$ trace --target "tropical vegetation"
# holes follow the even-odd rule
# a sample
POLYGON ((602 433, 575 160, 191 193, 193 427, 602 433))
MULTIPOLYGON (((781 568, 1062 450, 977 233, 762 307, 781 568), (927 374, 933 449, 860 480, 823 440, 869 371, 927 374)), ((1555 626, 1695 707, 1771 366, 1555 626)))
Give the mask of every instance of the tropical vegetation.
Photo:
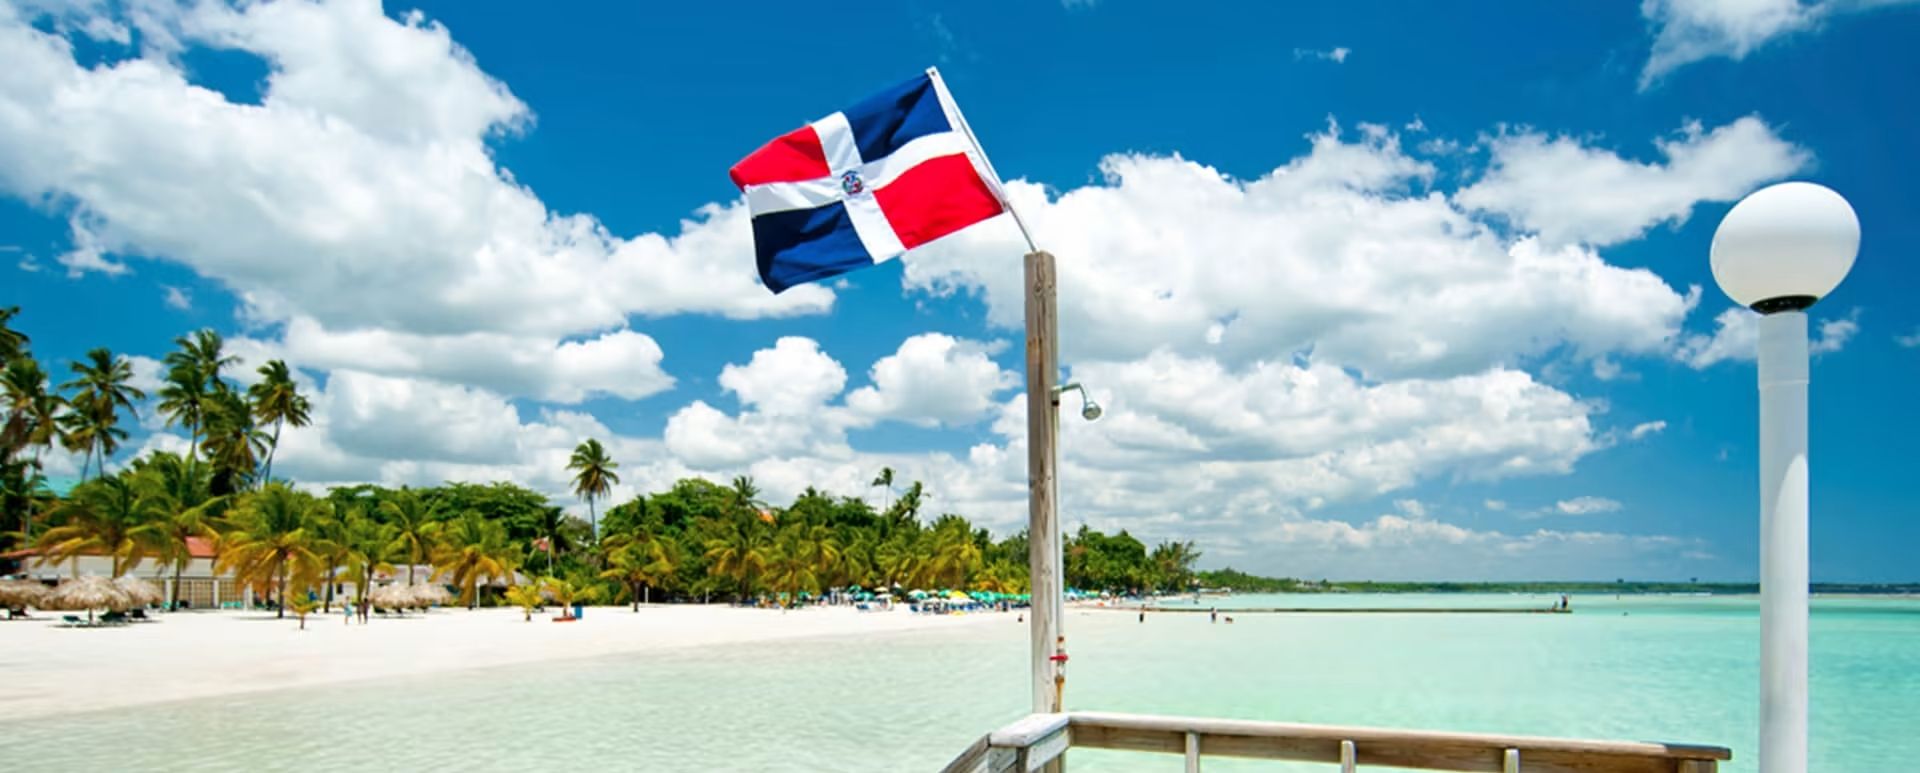
MULTIPOLYGON (((287 433, 311 423, 311 407, 298 372, 277 359, 259 367, 246 387, 229 378, 240 366, 218 334, 206 329, 177 338, 152 399, 134 385, 132 361, 99 348, 67 367, 75 378, 54 389, 27 336, 10 328, 18 309, 5 308, 0 320, 0 552, 30 546, 41 563, 83 555, 105 556, 115 578, 143 566, 173 576, 175 595, 196 540, 215 548, 215 566, 252 589, 255 597, 297 614, 310 600, 329 610, 341 588, 352 584, 358 595, 338 602, 360 604, 378 582, 450 586, 464 606, 598 599, 633 605, 694 599, 793 604, 837 588, 955 590, 1017 594, 1027 590, 1028 541, 1024 532, 997 537, 960 514, 923 512, 930 497, 923 483, 913 480, 896 492, 894 470, 880 469, 868 490, 849 495, 808 488, 784 505, 768 503, 750 476, 721 483, 693 477, 616 502, 619 463, 598 439, 584 438, 565 464, 573 493, 587 504, 585 521, 568 513, 547 495, 510 482, 454 482, 419 488, 350 485, 321 490, 276 476, 276 451, 287 433), (185 449, 153 450, 123 463, 115 457, 142 409, 187 435, 185 449), (49 486, 43 465, 56 446, 81 457, 81 480, 62 493, 49 486), (882 487, 878 509, 865 497, 882 487)), ((1150 549, 1125 531, 1110 535, 1083 526, 1066 541, 1065 567, 1069 586, 1092 590, 1186 590, 1196 583, 1193 544, 1168 541, 1150 549)))

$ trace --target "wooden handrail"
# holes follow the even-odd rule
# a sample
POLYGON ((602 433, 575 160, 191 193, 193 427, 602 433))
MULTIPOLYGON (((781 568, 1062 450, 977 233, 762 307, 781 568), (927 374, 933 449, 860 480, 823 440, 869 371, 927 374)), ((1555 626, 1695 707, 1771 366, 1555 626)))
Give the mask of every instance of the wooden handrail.
POLYGON ((1664 743, 1630 742, 1298 724, 1239 720, 1139 715, 1098 712, 1031 715, 988 735, 944 769, 949 773, 996 773, 1037 771, 1071 747, 1156 752, 1185 755, 1189 772, 1199 770, 1199 758, 1208 755, 1335 763, 1345 770, 1370 765, 1429 770, 1546 773, 1714 773, 1718 762, 1732 758, 1724 747, 1664 743))

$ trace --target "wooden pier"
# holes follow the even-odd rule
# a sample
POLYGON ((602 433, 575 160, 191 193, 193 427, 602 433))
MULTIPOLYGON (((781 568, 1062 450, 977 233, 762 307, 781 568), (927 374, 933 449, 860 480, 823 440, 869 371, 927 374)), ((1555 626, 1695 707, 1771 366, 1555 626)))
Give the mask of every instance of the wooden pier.
POLYGON ((1426 770, 1526 773, 1713 773, 1732 753, 1723 747, 1662 743, 1607 741, 1406 730, 1091 712, 1033 714, 982 737, 945 768, 943 773, 1024 773, 1057 767, 1069 748, 1095 748, 1183 755, 1187 773, 1199 773, 1204 755, 1338 764, 1341 773, 1354 773, 1360 765, 1426 770))

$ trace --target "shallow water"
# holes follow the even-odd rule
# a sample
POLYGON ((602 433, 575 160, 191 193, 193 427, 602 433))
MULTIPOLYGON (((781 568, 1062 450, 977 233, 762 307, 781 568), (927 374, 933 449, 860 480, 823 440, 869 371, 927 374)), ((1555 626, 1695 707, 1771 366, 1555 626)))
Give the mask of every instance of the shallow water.
MULTIPOLYGON (((829 638, 573 661, 199 700, 0 724, 11 768, 23 770, 512 770, 592 767, 629 770, 934 771, 979 735, 1024 713, 1026 628, 1008 614, 1003 623, 855 639, 829 638)), ((1330 723, 1720 744, 1736 750, 1730 771, 1754 770, 1758 617, 1752 597, 1576 597, 1573 615, 1327 614, 1237 614, 1235 625, 1211 624, 1205 614, 1151 613, 1143 625, 1130 613, 1073 609, 1067 621, 1072 663, 1067 695, 1072 708, 1330 723)), ((1813 771, 1903 771, 1920 753, 1920 599, 1816 599, 1812 624, 1813 771)), ((1341 596, 1208 598, 1222 607, 1295 606, 1543 607, 1547 596, 1341 596)), ((1179 770, 1178 757, 1075 751, 1077 770, 1179 770)), ((1327 770, 1331 767, 1208 759, 1206 770, 1327 770)))

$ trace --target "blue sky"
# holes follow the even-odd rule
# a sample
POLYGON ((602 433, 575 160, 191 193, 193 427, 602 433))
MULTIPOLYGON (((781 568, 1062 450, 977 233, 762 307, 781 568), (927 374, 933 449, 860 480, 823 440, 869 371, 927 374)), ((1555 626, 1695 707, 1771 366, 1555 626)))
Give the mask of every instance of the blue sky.
MULTIPOLYGON (((561 495, 565 452, 587 434, 609 441, 634 493, 685 475, 753 474, 777 500, 810 483, 855 496, 883 464, 928 483, 933 504, 1009 531, 1024 520, 1016 233, 1003 217, 880 267, 774 297, 755 285, 747 223, 725 169, 769 138, 937 64, 1040 238, 1061 259, 1065 363, 1110 409, 1101 423, 1065 427, 1065 519, 1200 543, 1208 564, 1311 577, 1753 579, 1757 539, 1752 326, 1713 285, 1705 260, 1714 225, 1738 197, 1779 179, 1814 179, 1849 197, 1864 227, 1861 256, 1850 278, 1815 310, 1813 576, 1826 581, 1911 581, 1916 501, 1904 483, 1920 418, 1906 396, 1920 360, 1920 312, 1914 312, 1919 116, 1909 94, 1920 8, 1900 3, 1505 6, 1498 17, 1434 5, 1216 3, 1171 14, 1145 3, 883 4, 840 15, 774 3, 752 10, 614 4, 566 12, 502 3, 202 5, 24 2, 0 10, 0 305, 22 305, 19 325, 56 369, 96 344, 133 356, 147 378, 175 335, 210 325, 251 362, 284 356, 312 388, 322 421, 290 437, 276 468, 309 483, 512 479, 561 495)), ((185 445, 149 418, 128 452, 185 445)))

